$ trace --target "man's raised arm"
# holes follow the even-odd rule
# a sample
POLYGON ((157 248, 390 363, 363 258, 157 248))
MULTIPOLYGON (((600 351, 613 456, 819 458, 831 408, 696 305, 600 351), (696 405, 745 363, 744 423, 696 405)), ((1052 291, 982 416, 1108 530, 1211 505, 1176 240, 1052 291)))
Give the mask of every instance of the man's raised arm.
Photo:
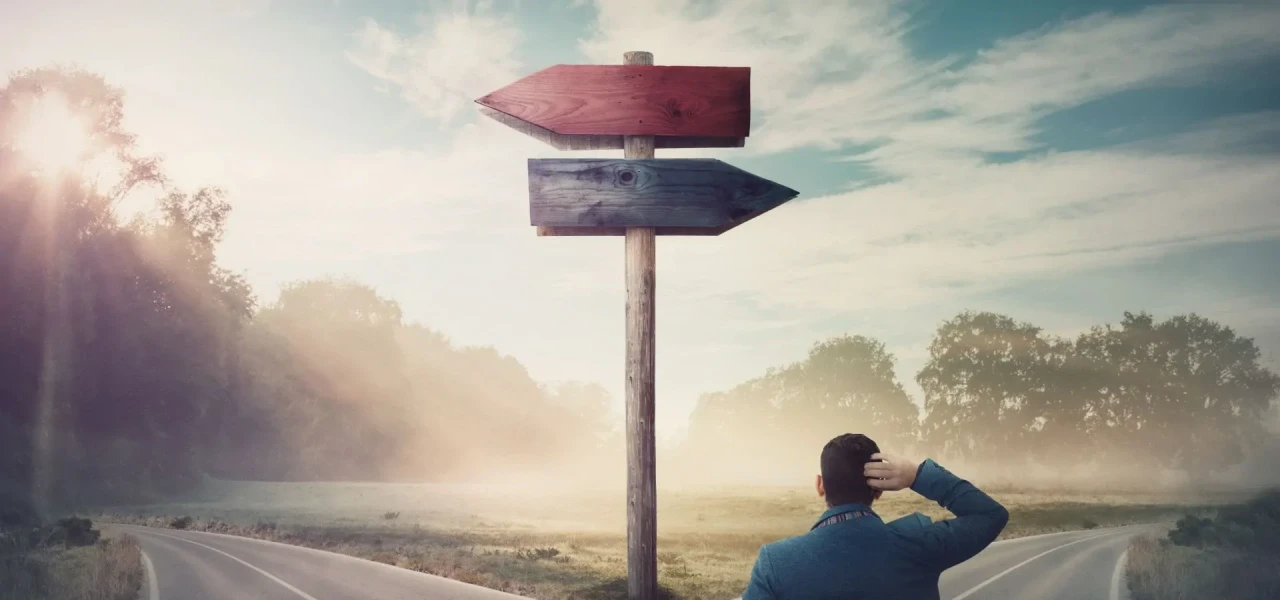
POLYGON ((925 560, 939 569, 944 570, 971 558, 995 540, 1008 522, 1008 512, 1003 506, 969 482, 956 476, 929 458, 917 465, 908 460, 897 457, 875 455, 881 462, 868 462, 866 471, 871 487, 888 491, 909 488, 955 514, 955 518, 931 524, 918 534, 925 560))

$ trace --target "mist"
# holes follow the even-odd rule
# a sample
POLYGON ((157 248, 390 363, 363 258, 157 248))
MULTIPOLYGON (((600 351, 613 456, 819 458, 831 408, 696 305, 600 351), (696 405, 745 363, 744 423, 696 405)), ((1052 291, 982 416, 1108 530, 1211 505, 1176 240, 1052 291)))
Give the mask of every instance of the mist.
MULTIPOLYGON (((576 382, 539 383, 519 360, 498 348, 457 345, 447 337, 447 323, 408 322, 396 300, 350 278, 318 278, 286 283, 276 298, 260 299, 243 277, 220 266, 217 253, 232 206, 219 188, 180 190, 167 183, 157 159, 138 153, 122 124, 122 93, 90 73, 46 68, 17 75, 0 93, 1 106, 22 106, 32 94, 59 92, 86 114, 86 146, 114 157, 125 169, 109 189, 73 175, 31 171, 8 149, 0 162, 0 441, 5 453, 0 479, 45 505, 152 500, 190 491, 206 481, 391 482, 486 485, 556 495, 625 489, 626 473, 624 418, 593 372, 576 382), (157 198, 151 215, 124 222, 113 207, 139 195, 157 198)), ((809 353, 726 390, 708 390, 696 403, 685 439, 658 448, 658 485, 667 491, 729 485, 810 490, 823 444, 843 432, 867 433, 887 452, 934 458, 963 476, 991 486, 1074 490, 1251 489, 1280 481, 1273 466, 1280 451, 1275 404, 1280 378, 1263 366, 1252 338, 1201 316, 1128 313, 1068 340, 1007 315, 967 310, 940 324, 915 380, 924 397, 912 398, 897 378, 895 358, 880 341, 853 333, 814 341, 809 353)), ((21 132, 0 128, 4 140, 21 132)))

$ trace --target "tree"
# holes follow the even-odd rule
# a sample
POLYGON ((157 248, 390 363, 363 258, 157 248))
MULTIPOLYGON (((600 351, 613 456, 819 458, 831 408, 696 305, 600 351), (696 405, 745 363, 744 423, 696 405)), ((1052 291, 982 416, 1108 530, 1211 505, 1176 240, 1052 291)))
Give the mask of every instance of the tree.
POLYGON ((0 92, 0 291, 8 310, 0 312, 0 414, 18 431, 16 439, 0 442, 20 457, 1 476, 31 487, 42 501, 112 488, 136 492, 193 479, 203 466, 210 438, 231 398, 227 367, 238 328, 252 308, 252 298, 243 280, 216 266, 214 251, 228 208, 217 193, 204 189, 191 196, 172 190, 161 203, 161 219, 124 225, 117 220, 113 205, 141 185, 167 186, 157 159, 136 154, 133 137, 121 128, 123 94, 96 76, 74 70, 42 69, 18 73, 0 92), (33 151, 52 141, 64 144, 60 165, 33 161, 33 151), (43 139, 47 133, 61 133, 66 139, 43 139))
POLYGON ((1177 316, 1158 323, 1149 313, 1126 313, 1119 326, 1097 326, 1077 340, 1076 347, 1082 364, 1088 366, 1093 384, 1086 399, 1088 432, 1106 453, 1144 459, 1154 465, 1185 470, 1198 479, 1244 459, 1245 450, 1264 441, 1263 418, 1280 390, 1280 377, 1260 365, 1260 353, 1252 339, 1240 337, 1232 329, 1194 314, 1177 316))
POLYGON ((133 136, 123 129, 123 94, 94 75, 74 70, 42 69, 18 73, 0 92, 0 456, 0 482, 33 492, 44 501, 81 498, 136 500, 194 485, 204 473, 233 478, 314 479, 430 478, 473 474, 477 467, 519 469, 593 451, 606 433, 603 390, 588 386, 543 389, 518 360, 486 347, 458 347, 424 326, 404 323, 400 305, 368 286, 337 278, 285 284, 277 300, 260 309, 247 280, 218 264, 217 250, 232 206, 220 189, 179 190, 164 177, 157 158, 138 155, 133 136), (114 209, 125 195, 148 184, 160 190, 154 217, 121 222, 114 209), (41 123, 67 143, 50 162, 33 123, 41 123))
MULTIPOLYGON (((929 359, 916 377, 924 392, 925 417, 922 435, 925 444, 942 455, 969 458, 997 453, 1005 459, 1011 456, 1027 456, 1035 451, 1034 433, 1046 425, 1048 408, 1052 402, 1051 376, 1058 361, 1054 357, 1055 343, 1042 336, 1039 328, 997 313, 966 311, 941 324, 929 348, 929 359)), ((1066 418, 1059 410, 1055 422, 1066 418)))
POLYGON ((819 432, 827 439, 854 429, 867 434, 887 448, 902 447, 915 442, 920 413, 896 378, 894 358, 881 342, 862 336, 846 336, 818 343, 811 349, 808 359, 787 370, 784 376, 785 387, 793 392, 785 395, 780 407, 788 418, 797 418, 804 423, 804 430, 819 432))
POLYGON ((853 431, 866 433, 886 448, 902 448, 915 442, 919 412, 895 377, 894 359, 881 342, 861 336, 845 335, 814 344, 805 360, 771 370, 726 392, 702 395, 691 417, 688 443, 692 451, 710 461, 745 464, 756 470, 780 469, 812 464, 823 444, 839 434, 853 431))

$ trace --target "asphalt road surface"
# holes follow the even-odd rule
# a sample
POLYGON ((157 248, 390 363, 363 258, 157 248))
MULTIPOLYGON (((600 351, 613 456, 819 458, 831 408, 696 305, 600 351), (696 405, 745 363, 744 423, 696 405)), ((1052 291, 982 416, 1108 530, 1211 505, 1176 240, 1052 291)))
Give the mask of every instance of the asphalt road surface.
POLYGON ((147 574, 140 597, 145 600, 332 600, 398 599, 429 600, 512 600, 522 597, 460 582, 348 556, 260 540, 218 534, 161 529, 127 525, 103 524, 104 528, 127 532, 141 541, 147 574))
POLYGON ((1048 600, 1127 600, 1129 596, 1123 573, 1124 557, 1131 538, 1135 535, 1153 530, 1155 526, 1132 526, 1043 535, 996 542, 972 559, 944 572, 940 581, 941 598, 945 600, 1025 599, 1048 600))
MULTIPOLYGON (((147 571, 141 596, 145 600, 221 600, 225 599, 304 600, 410 599, 419 600, 511 600, 519 596, 338 554, 258 540, 216 534, 120 525, 105 525, 135 535, 142 544, 147 571)), ((1140 526, 1051 534, 994 543, 976 557, 944 573, 939 586, 943 600, 1022 599, 1051 600, 1127 600, 1123 576, 1123 557, 1130 538, 1148 528, 1140 526)))

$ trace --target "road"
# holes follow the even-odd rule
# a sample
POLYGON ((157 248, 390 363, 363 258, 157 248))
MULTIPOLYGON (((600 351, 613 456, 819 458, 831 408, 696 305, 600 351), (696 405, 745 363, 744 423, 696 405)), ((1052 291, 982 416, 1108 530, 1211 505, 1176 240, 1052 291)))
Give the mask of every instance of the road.
MULTIPOLYGON (((219 600, 228 598, 272 600, 340 600, 389 599, 442 600, 511 600, 518 596, 343 555, 265 541, 208 533, 157 529, 127 525, 103 525, 136 536, 141 542, 148 574, 141 597, 145 600, 219 600)), ((1050 600, 1127 600, 1122 571, 1122 558, 1130 538, 1148 528, 1141 526, 1054 534, 997 542, 976 557, 944 573, 939 585, 943 600, 1023 599, 1050 600)))
POLYGON ((143 600, 352 600, 378 599, 397 600, 517 600, 522 597, 448 579, 338 554, 272 542, 218 534, 152 528, 128 525, 104 524, 102 528, 130 533, 141 542, 147 575, 141 596, 143 600))
POLYGON ((1131 526, 1035 536, 996 542, 972 559, 944 572, 940 581, 941 598, 945 600, 1023 599, 1050 600, 1125 600, 1129 598, 1123 576, 1123 559, 1130 540, 1134 535, 1153 530, 1156 526, 1131 526))

